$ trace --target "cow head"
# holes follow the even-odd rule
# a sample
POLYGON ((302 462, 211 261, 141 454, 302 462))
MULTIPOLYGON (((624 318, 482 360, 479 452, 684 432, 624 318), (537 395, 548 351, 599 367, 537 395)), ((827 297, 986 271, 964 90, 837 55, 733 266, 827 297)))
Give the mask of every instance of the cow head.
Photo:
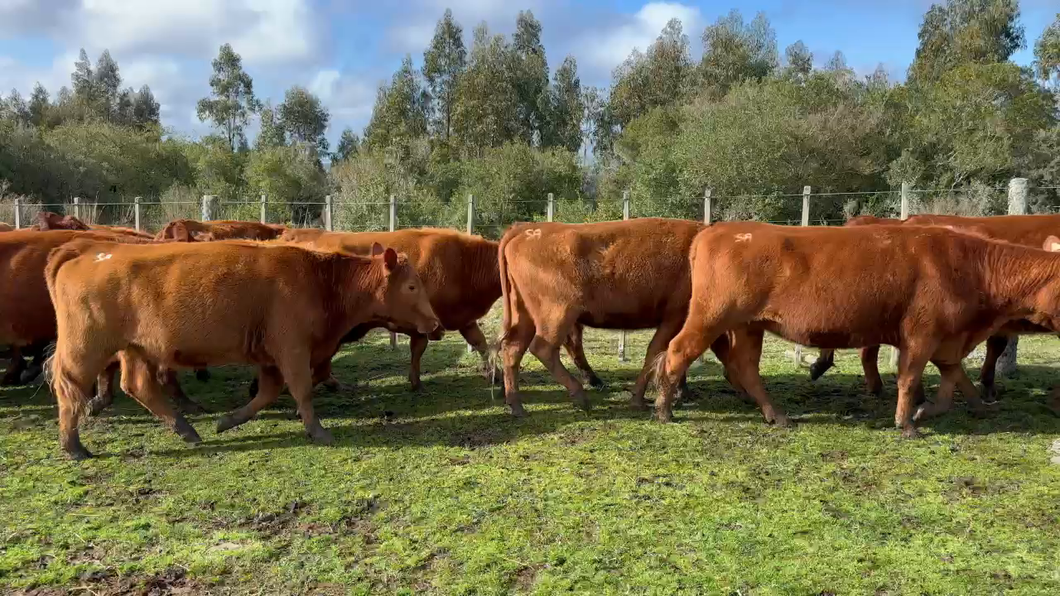
POLYGON ((86 231, 90 229, 88 225, 85 224, 78 219, 70 215, 62 216, 54 212, 42 211, 37 216, 40 231, 55 230, 81 230, 86 231))
POLYGON ((383 298, 384 316, 390 321, 397 325, 414 328, 422 334, 438 337, 442 326, 430 304, 427 293, 418 275, 405 256, 399 254, 391 248, 384 249, 379 243, 374 243, 371 252, 372 258, 380 260, 386 276, 385 291, 383 298))

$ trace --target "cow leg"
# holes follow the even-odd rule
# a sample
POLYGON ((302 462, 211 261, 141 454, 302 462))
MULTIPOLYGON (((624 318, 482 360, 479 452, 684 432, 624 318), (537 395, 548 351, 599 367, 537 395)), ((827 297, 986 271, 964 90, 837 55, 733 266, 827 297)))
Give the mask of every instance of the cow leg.
POLYGON ((835 350, 829 349, 820 349, 818 358, 810 365, 810 375, 811 381, 815 381, 823 375, 834 366, 834 360, 835 350))
POLYGON ((923 371, 933 349, 925 349, 918 346, 905 346, 899 353, 898 388, 898 398, 895 416, 895 425, 902 430, 902 438, 918 438, 920 434, 915 425, 913 418, 918 389, 922 391, 921 382, 923 371))
POLYGON ((11 346, 10 353, 10 362, 6 372, 2 379, 0 379, 0 386, 16 386, 21 384, 21 376, 26 367, 26 362, 22 354, 22 349, 19 345, 11 346))
POLYGON ((482 361, 482 372, 486 380, 492 382, 498 375, 496 369, 490 361, 489 346, 485 336, 477 322, 474 322, 458 331, 463 336, 465 340, 479 355, 482 361))
POLYGON ((500 350, 503 366, 504 398, 513 416, 521 417, 526 415, 519 393, 519 378, 521 361, 534 338, 534 328, 527 317, 506 331, 500 343, 500 350))
MULTIPOLYGON (((631 399, 632 407, 645 410, 646 406, 643 399, 650 376, 657 363, 657 359, 680 329, 684 322, 684 319, 666 319, 659 325, 648 346, 645 360, 634 386, 631 399)), ((683 381, 685 375, 681 375, 683 381)), ((681 390, 679 381, 679 391, 681 390)))
POLYGON ((733 376, 738 379, 739 386, 743 387, 759 406, 766 422, 781 427, 789 427, 793 424, 783 411, 773 403, 764 386, 759 370, 765 332, 744 327, 735 330, 728 335, 732 343, 728 363, 731 368, 733 376))
POLYGON ((1006 348, 1009 342, 1009 337, 1004 335, 997 335, 989 337, 986 343, 987 347, 986 354, 980 373, 980 383, 982 387, 983 397, 986 401, 991 402, 996 401, 997 397, 995 382, 997 361, 1006 348))
POLYGON ((864 347, 859 351, 860 357, 864 373, 866 386, 866 392, 877 397, 881 396, 883 391, 883 385, 882 378, 879 372, 878 363, 880 345, 864 347))
POLYGON ((259 369, 257 380, 258 390, 256 396, 243 407, 221 417, 217 423, 216 432, 220 433, 243 424, 255 417, 260 410, 274 403, 279 396, 284 380, 278 369, 271 366, 264 366, 259 369))
POLYGON ((590 408, 590 403, 582 385, 563 365, 560 359, 559 345, 567 335, 562 329, 562 325, 539 329, 539 333, 530 344, 529 349, 541 362, 550 373, 554 379, 565 387, 575 405, 587 412, 590 408))
POLYGON ((585 377, 586 382, 592 387, 596 389, 605 389, 605 384, 598 376, 589 364, 584 351, 583 334, 583 326, 576 323, 564 341, 564 348, 575 364, 585 377))
POLYGON ((198 381, 203 382, 207 382, 211 379, 211 374, 208 369, 204 368, 195 370, 195 376, 198 381))
POLYGON ((312 403, 312 393, 313 387, 312 370, 307 366, 287 366, 282 372, 288 388, 296 403, 299 415, 302 421, 306 432, 313 442, 324 444, 331 444, 334 439, 330 432, 323 428, 315 413, 312 403))
POLYGON ((314 386, 322 384, 327 390, 336 392, 343 389, 342 384, 334 377, 332 367, 332 361, 330 358, 325 360, 313 370, 313 380, 314 386))
POLYGON ((38 342, 30 345, 26 356, 32 356, 33 360, 32 364, 28 365, 23 375, 24 382, 29 383, 38 378, 43 373, 43 366, 45 359, 45 350, 48 344, 47 342, 38 342))
POLYGON ((690 365, 705 352, 707 348, 716 346, 723 351, 719 354, 719 359, 726 363, 732 358, 732 347, 727 340, 725 344, 718 343, 723 339, 722 331, 725 327, 710 328, 705 324, 706 316, 690 313, 680 331, 670 342, 665 354, 657 357, 655 376, 659 389, 659 394, 656 400, 656 417, 661 422, 670 422, 672 418, 672 409, 678 384, 681 378, 685 376, 690 365))
POLYGON ((183 391, 178 379, 177 372, 171 369, 165 369, 160 380, 168 390, 171 398, 181 412, 191 415, 201 415, 209 412, 203 406, 187 397, 183 391))
POLYGON ((122 388, 125 393, 132 397, 161 420, 168 427, 189 443, 199 443, 202 439, 184 416, 173 409, 158 378, 162 373, 157 366, 131 350, 125 350, 121 356, 122 374, 122 388))
POLYGON ((426 336, 418 333, 414 333, 410 335, 410 344, 411 360, 409 374, 409 380, 412 391, 422 391, 422 384, 420 378, 420 374, 422 357, 428 345, 429 341, 426 336))
POLYGON ((941 378, 934 402, 926 401, 919 405, 913 417, 914 422, 919 422, 928 418, 937 416, 950 411, 953 406, 954 394, 957 384, 954 376, 953 365, 935 363, 939 370, 941 378))
POLYGON ((121 363, 118 359, 108 364, 104 372, 98 375, 96 385, 96 393, 90 403, 90 416, 98 416, 104 410, 112 405, 114 398, 114 376, 121 367, 121 363))

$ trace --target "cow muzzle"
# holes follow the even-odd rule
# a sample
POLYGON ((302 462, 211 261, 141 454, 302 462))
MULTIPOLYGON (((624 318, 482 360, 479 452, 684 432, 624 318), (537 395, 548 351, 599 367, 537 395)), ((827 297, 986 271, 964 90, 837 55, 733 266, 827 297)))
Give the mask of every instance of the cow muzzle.
POLYGON ((424 324, 419 324, 417 331, 422 334, 428 336, 429 339, 436 341, 441 339, 444 335, 444 329, 441 324, 437 319, 433 319, 424 324))

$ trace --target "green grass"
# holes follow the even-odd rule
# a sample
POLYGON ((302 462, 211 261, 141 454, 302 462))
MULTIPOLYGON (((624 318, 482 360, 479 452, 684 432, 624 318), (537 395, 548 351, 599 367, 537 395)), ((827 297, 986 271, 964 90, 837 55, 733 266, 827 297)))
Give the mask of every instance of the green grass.
POLYGON ((1045 396, 1055 380, 1056 337, 1023 338, 1020 374, 1000 382, 1002 405, 991 419, 973 419, 963 407, 926 426, 926 439, 904 442, 893 429, 894 373, 885 373, 885 399, 862 396, 859 364, 853 352, 840 352, 837 368, 815 384, 783 354, 788 345, 770 339, 762 370, 774 398, 799 422, 795 429, 767 428, 756 409, 735 396, 712 359, 693 368, 689 379, 699 398, 678 408, 674 425, 660 425, 625 404, 649 335, 630 334, 630 363, 616 361, 614 332, 589 332, 586 348, 610 390, 591 393, 595 408, 589 415, 576 411, 536 361, 526 360, 523 388, 530 417, 514 421, 476 373, 476 356, 466 354, 456 333, 427 350, 423 395, 407 391, 407 342, 391 353, 385 335, 375 335, 339 355, 335 373, 355 390, 334 395, 318 389, 315 404, 337 440, 333 447, 314 446, 304 438, 289 397, 240 429, 218 436, 212 430, 219 413, 243 404, 249 371, 234 367, 216 369, 209 384, 184 375, 186 392, 217 412, 192 419, 205 441, 188 447, 130 399, 120 396, 110 412, 83 425, 82 439, 100 457, 84 463, 69 462, 59 453, 55 406, 45 388, 0 389, 0 592, 104 594, 144 589, 149 593, 316 594, 504 594, 508 593, 655 594, 1060 594, 1060 466, 1049 464, 1051 443, 1060 435, 1060 421, 1045 408, 1045 396))

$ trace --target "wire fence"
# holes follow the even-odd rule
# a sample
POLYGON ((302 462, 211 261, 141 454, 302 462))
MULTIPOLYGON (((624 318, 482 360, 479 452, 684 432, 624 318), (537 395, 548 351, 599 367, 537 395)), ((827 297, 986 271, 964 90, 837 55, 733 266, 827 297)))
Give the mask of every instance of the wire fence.
POLYGON ((1024 179, 1015 179, 1006 187, 979 187, 956 189, 916 189, 906 184, 899 190, 848 192, 813 192, 809 186, 799 193, 716 195, 708 189, 699 197, 657 198, 637 195, 628 191, 620 197, 593 200, 558 198, 549 192, 531 200, 506 197, 457 197, 444 201, 433 197, 406 199, 394 195, 371 201, 346 200, 342 195, 328 196, 322 201, 284 201, 263 196, 251 199, 227 200, 208 195, 198 200, 163 201, 138 197, 126 202, 91 202, 77 197, 63 204, 41 204, 22 199, 0 200, 0 220, 21 228, 36 225, 38 213, 47 211, 72 215, 89 224, 119 225, 153 232, 175 219, 260 221, 298 227, 318 227, 341 231, 380 231, 427 227, 454 228, 497 240, 511 224, 523 221, 548 221, 579 223, 647 217, 674 217, 709 222, 743 220, 754 220, 786 225, 842 225, 851 217, 862 214, 897 218, 919 213, 962 215, 998 215, 1006 213, 1060 213, 1060 187, 1030 187, 1024 179))

